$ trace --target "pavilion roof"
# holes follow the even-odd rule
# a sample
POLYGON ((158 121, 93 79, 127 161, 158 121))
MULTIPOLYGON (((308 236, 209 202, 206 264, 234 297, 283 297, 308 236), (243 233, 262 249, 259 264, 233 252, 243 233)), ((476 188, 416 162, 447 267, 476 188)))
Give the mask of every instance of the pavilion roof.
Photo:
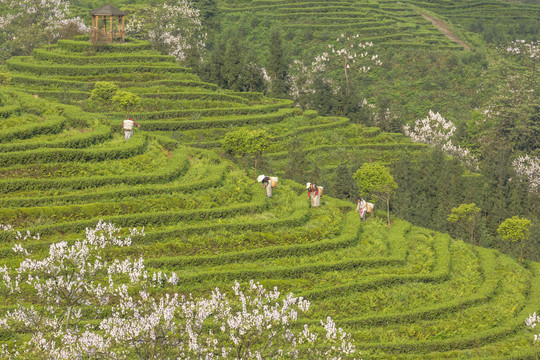
POLYGON ((127 13, 123 11, 108 4, 107 4, 94 11, 90 12, 91 15, 104 15, 121 16, 125 16, 128 14, 127 13))

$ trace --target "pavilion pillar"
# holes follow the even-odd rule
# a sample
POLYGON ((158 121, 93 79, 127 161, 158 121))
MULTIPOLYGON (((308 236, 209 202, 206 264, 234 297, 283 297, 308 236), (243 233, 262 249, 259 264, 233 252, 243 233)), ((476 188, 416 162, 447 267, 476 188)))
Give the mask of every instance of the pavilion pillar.
POLYGON ((115 38, 120 38, 123 43, 125 40, 125 21, 124 16, 128 14, 120 10, 109 5, 106 5, 96 10, 91 12, 92 18, 92 30, 91 39, 94 41, 104 41, 113 43, 115 38), (100 17, 102 19, 103 25, 99 24, 100 17), (118 24, 113 23, 116 19, 118 24))

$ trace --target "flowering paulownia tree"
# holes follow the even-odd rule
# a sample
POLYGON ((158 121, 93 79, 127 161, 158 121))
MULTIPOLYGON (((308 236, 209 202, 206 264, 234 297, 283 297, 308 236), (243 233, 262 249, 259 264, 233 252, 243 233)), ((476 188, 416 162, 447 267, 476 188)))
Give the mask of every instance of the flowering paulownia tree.
POLYGON ((180 61, 184 61, 190 56, 200 58, 200 53, 205 45, 206 33, 204 33, 200 18, 200 11, 192 6, 192 3, 184 0, 178 0, 176 1, 166 2, 160 5, 145 7, 133 13, 130 18, 126 26, 126 32, 132 36, 141 37, 150 41, 155 49, 169 54, 174 56, 180 61))
POLYGON ((518 176, 522 177, 528 181, 530 191, 540 191, 540 158, 536 157, 530 157, 527 155, 521 156, 515 159, 512 164, 518 176))
MULTIPOLYGON (((252 280, 244 290, 237 281, 230 296, 216 288, 208 298, 197 299, 167 292, 158 297, 151 296, 148 288, 178 285, 179 279, 176 273, 168 275, 158 272, 150 276, 144 268, 143 258, 106 261, 105 258, 113 246, 130 247, 132 235, 144 236, 144 230, 130 229, 130 236, 119 236, 120 229, 100 221, 94 229, 87 229, 85 239, 72 243, 61 242, 50 245, 48 257, 37 259, 19 243, 14 246, 14 251, 25 256, 17 268, 0 267, 0 275, 7 290, 16 301, 17 306, 0 317, 0 326, 12 331, 32 334, 29 338, 9 346, 5 344, 0 348, 0 357, 7 359, 33 358, 48 359, 168 359, 246 359, 281 358, 340 359, 343 355, 354 356, 356 349, 348 334, 336 326, 330 317, 321 322, 325 334, 320 336, 305 325, 301 327, 293 326, 299 314, 308 311, 310 302, 291 293, 283 297, 275 287, 271 292, 252 280)), ((11 226, 2 225, 1 230, 15 232, 11 226)))
POLYGON ((412 129, 409 124, 404 125, 404 134, 412 139, 413 141, 425 143, 432 146, 440 148, 448 155, 459 157, 470 167, 476 168, 477 161, 475 157, 471 154, 469 150, 453 144, 451 139, 456 129, 455 125, 449 120, 447 120, 438 113, 435 113, 430 110, 428 116, 425 118, 416 120, 412 129))
MULTIPOLYGON (((371 70, 373 66, 383 65, 377 54, 369 54, 369 48, 373 46, 373 42, 363 42, 359 41, 360 34, 350 35, 341 34, 335 41, 336 44, 328 44, 328 50, 317 56, 315 58, 309 66, 296 59, 291 66, 291 95, 295 98, 297 102, 301 102, 301 95, 315 92, 314 85, 314 79, 323 74, 328 74, 328 71, 334 71, 342 76, 346 93, 350 95, 351 89, 351 78, 353 74, 365 73, 371 70)), ((335 93, 340 90, 339 84, 332 80, 332 78, 325 78, 324 81, 332 87, 335 93)))
POLYGON ((4 42, 9 51, 13 55, 26 55, 31 54, 32 49, 42 44, 51 43, 59 37, 62 29, 69 27, 73 27, 82 32, 87 32, 88 29, 81 18, 69 18, 69 2, 64 0, 0 0, 0 43, 4 42))
MULTIPOLYGON (((0 320, 1 326, 17 331, 27 331, 34 335, 20 348, 3 355, 23 353, 47 354, 52 358, 77 358, 76 354, 82 351, 88 354, 100 354, 111 345, 110 340, 94 332, 91 325, 81 323, 83 314, 83 308, 88 307, 100 308, 110 302, 111 297, 123 287, 115 284, 115 278, 126 275, 132 283, 138 282, 144 274, 142 259, 106 262, 103 258, 104 249, 112 245, 124 247, 131 244, 131 237, 122 238, 116 235, 120 229, 116 228, 111 224, 99 222, 95 229, 86 229, 86 238, 69 246, 66 241, 50 245, 48 257, 38 260, 19 243, 12 248, 15 252, 26 256, 16 269, 9 269, 5 266, 0 269, 3 283, 13 298, 17 299, 18 307, 7 312, 0 320)), ((145 233, 132 228, 131 235, 145 233)))
POLYGON ((531 97, 534 101, 534 93, 536 85, 536 63, 539 58, 540 60, 540 40, 526 42, 525 40, 516 40, 511 42, 510 46, 505 49, 509 53, 524 58, 529 65, 531 69, 530 77, 531 83, 531 97))
MULTIPOLYGON (((526 325, 532 329, 534 329, 539 322, 540 324, 540 316, 537 316, 536 312, 534 312, 531 316, 531 313, 527 319, 525 319, 525 321, 526 325)), ((536 354, 536 358, 538 358, 538 347, 537 345, 540 341, 540 334, 533 334, 535 349, 536 354)))

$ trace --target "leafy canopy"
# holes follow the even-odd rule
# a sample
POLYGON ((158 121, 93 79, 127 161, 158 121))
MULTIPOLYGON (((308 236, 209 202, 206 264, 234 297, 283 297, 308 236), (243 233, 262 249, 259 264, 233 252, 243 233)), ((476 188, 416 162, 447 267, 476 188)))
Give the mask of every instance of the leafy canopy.
POLYGON ((371 195, 382 200, 384 200, 392 195, 397 189, 397 185, 392 176, 387 168, 379 164, 371 163, 365 163, 353 176, 357 183, 360 195, 362 196, 371 195))
POLYGON ((477 224, 479 219, 479 215, 481 210, 474 202, 469 204, 462 204, 458 207, 451 210, 451 214, 448 216, 447 220, 452 223, 455 223, 464 229, 469 232, 470 238, 470 242, 472 243, 472 247, 474 250, 475 241, 476 237, 475 236, 477 224))
POLYGON ((112 102, 126 114, 134 109, 135 107, 140 106, 141 102, 141 98, 133 93, 124 91, 117 91, 115 95, 112 98, 112 102))
POLYGON ((251 130, 244 128, 239 129, 228 133, 223 140, 223 147, 226 152, 232 155, 239 156, 252 155, 254 156, 261 153, 269 146, 273 137, 264 129, 251 130))
POLYGON ((389 214, 390 208, 390 198, 397 189, 397 184, 387 168, 379 164, 371 163, 367 163, 362 165, 362 166, 353 176, 357 183, 359 191, 361 196, 371 195, 380 200, 384 200, 386 202, 387 212, 387 223, 390 224, 390 218, 389 214))
POLYGON ((93 100, 104 104, 110 102, 118 90, 118 86, 111 82, 103 81, 99 81, 95 83, 95 84, 93 89, 91 93, 91 100, 93 100))
POLYGON ((498 227, 497 231, 503 240, 507 241, 516 242, 520 242, 520 265, 522 264, 523 258, 523 250, 525 242, 530 236, 530 229, 532 224, 531 220, 524 218, 520 218, 516 215, 514 217, 507 219, 498 227))

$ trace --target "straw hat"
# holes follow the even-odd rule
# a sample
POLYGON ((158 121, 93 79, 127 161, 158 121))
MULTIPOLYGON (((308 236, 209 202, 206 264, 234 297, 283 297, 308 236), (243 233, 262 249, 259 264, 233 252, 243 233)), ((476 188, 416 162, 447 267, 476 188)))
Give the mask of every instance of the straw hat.
POLYGON ((311 185, 311 183, 309 182, 307 182, 306 187, 306 189, 309 189, 311 185))
POLYGON ((263 182, 262 181, 265 177, 265 175, 259 175, 257 178, 258 183, 259 182, 263 182))

